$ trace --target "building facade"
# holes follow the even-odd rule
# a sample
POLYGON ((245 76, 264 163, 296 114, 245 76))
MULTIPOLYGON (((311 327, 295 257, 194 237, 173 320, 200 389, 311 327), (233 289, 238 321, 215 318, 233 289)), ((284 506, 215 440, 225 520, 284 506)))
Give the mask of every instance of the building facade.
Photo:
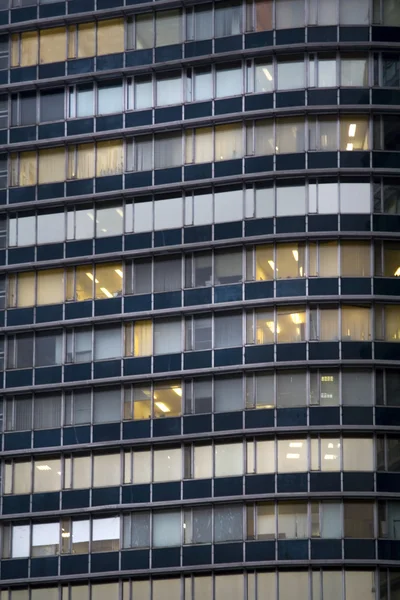
POLYGON ((2 398, 0 544, 0 600, 293 600, 397 600, 400 595, 400 4, 399 0, 237 0, 208 2, 187 0, 70 0, 64 1, 0 0, 0 347, 2 398))

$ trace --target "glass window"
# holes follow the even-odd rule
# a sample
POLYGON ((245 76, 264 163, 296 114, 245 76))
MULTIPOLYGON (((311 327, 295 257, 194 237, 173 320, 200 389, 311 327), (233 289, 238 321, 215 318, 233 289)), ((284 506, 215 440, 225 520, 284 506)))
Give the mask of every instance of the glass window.
POLYGON ((243 510, 241 505, 231 505, 219 506, 217 505, 214 510, 214 540, 216 543, 221 542, 239 540, 243 540, 243 510))
POLYGON ((60 524, 58 522, 54 523, 34 524, 32 528, 32 557, 43 556, 51 556, 59 553, 60 524))
POLYGON ((120 543, 120 516, 115 517, 101 518, 94 518, 92 524, 92 547, 91 545, 92 552, 109 551, 114 551, 119 549, 120 543))
MULTIPOLYGON (((55 213, 38 214, 37 219, 37 244, 43 244, 61 241, 64 241, 65 237, 65 216, 64 212, 55 213)), ((19 231, 20 227, 18 227, 19 231)))
POLYGON ((105 388, 95 389, 93 395, 93 419, 94 423, 103 423, 117 421, 121 420, 121 391, 120 387, 107 387, 105 388))
POLYGON ((367 341, 371 339, 371 313, 370 308, 359 306, 342 306, 342 341, 349 341, 354 340, 361 341, 367 341))
POLYGON ((300 278, 305 276, 305 246, 302 244, 295 244, 277 244, 276 251, 276 258, 277 262, 276 269, 276 277, 279 279, 300 278))
POLYGON ((182 452, 180 447, 175 449, 167 449, 163 450, 159 449, 155 449, 154 454, 153 478, 154 482, 169 481, 179 481, 182 477, 182 452))
POLYGON ((34 429, 40 429, 57 427, 61 427, 61 395, 56 393, 50 393, 48 394, 36 394, 34 401, 34 429))
POLYGON ((214 322, 214 342, 215 348, 222 348, 233 347, 242 345, 242 316, 240 313, 236 314, 231 314, 216 314, 214 322))
POLYGON ((382 4, 382 9, 383 15, 382 24, 392 26, 400 26, 400 7, 396 0, 381 0, 382 4))
POLYGON ((161 512, 155 512, 153 515, 153 546, 158 547, 179 546, 181 543, 181 533, 182 529, 181 520, 181 515, 180 511, 165 511, 161 512))
POLYGON ((177 353, 182 351, 181 326, 181 322, 178 320, 166 320, 164 321, 160 320, 154 322, 154 354, 168 354, 177 353))
POLYGON ((367 150, 370 148, 369 135, 369 121, 367 117, 359 116, 352 117, 342 117, 340 121, 340 149, 349 151, 358 150, 367 150))
POLYGON ((93 487, 108 487, 114 485, 120 485, 121 481, 121 458, 119 453, 112 454, 96 455, 93 458, 93 487))
POLYGON ((182 412, 181 408, 182 400, 182 390, 181 383, 179 380, 169 381, 154 384, 154 418, 163 418, 169 416, 180 416, 182 412))
POLYGON ((372 390, 371 371, 348 371, 344 370, 342 374, 342 399, 343 405, 354 405, 363 406, 372 405, 373 401, 372 394, 372 390))
POLYGON ((124 51, 124 22, 123 18, 116 18, 97 22, 97 55, 104 55, 114 53, 119 53, 124 51))
POLYGON ((341 86, 348 86, 363 87, 368 86, 368 69, 369 65, 367 56, 359 55, 342 55, 341 60, 341 86))
POLYGON ((67 40, 66 39, 66 27, 57 27, 59 28, 43 29, 39 31, 39 44, 40 64, 59 62, 65 61, 66 57, 67 40))
MULTIPOLYGON (((321 88, 330 87, 336 87, 337 83, 337 62, 335 57, 329 57, 331 56, 324 57, 324 55, 318 55, 318 61, 316 64, 318 70, 317 77, 316 86, 321 88)), ((329 7, 330 6, 334 6, 331 0, 326 0, 329 7)), ((321 0, 316 0, 319 2, 321 0)))
MULTIPOLYGON (((154 43, 154 33, 153 14, 140 14, 135 16, 136 26, 136 49, 148 49, 153 47, 154 43)), ((167 17, 168 18, 168 12, 167 17)))
MULTIPOLYGON (((244 586, 244 576, 241 574, 231 574, 227 575, 215 575, 215 600, 222 600, 229 598, 232 600, 241 600, 245 597, 244 586)), ((207 598, 211 598, 212 596, 207 596, 207 598)))
POLYGON ((308 466, 308 453, 307 448, 308 444, 306 439, 301 439, 297 440, 293 439, 288 440, 278 440, 278 472, 282 473, 287 472, 307 472, 308 466))
POLYGON ((40 94, 40 122, 64 120, 64 90, 62 89, 60 90, 56 90, 42 91, 40 94))
POLYGON ((341 242, 341 276, 360 277, 371 277, 371 246, 369 242, 341 242))
POLYGON ((139 512, 137 513, 132 513, 124 516, 124 547, 133 548, 146 548, 150 546, 150 512, 139 512))
POLYGON ((371 187, 369 183, 340 183, 340 213, 363 213, 365 214, 371 212, 371 187))
POLYGON ((309 573, 305 571, 303 572, 281 572, 278 574, 279 588, 279 600, 289 600, 295 596, 303 598, 309 598, 309 573))
POLYGON ((157 106, 164 106, 177 104, 181 104, 183 100, 182 85, 182 78, 180 73, 172 75, 168 74, 167 75, 159 76, 156 81, 157 106))
MULTIPOLYGON (((254 92, 269 92, 273 91, 274 87, 274 72, 272 62, 264 62, 260 63, 255 63, 254 68, 254 92)), ((248 89, 249 93, 252 89, 248 89)))
POLYGON ((227 444, 217 444, 215 447, 215 476, 220 477, 243 474, 243 443, 229 443, 227 444))
POLYGON ((294 503, 280 502, 278 505, 278 537, 281 539, 295 539, 308 537, 307 503, 294 503))
POLYGON ((35 362, 36 366, 47 366, 61 364, 62 362, 62 335, 61 331, 54 331, 37 332, 35 338, 35 362))
POLYGON ((122 263, 108 263, 106 264, 97 264, 95 267, 95 281, 96 299, 102 299, 122 296, 123 278, 122 263))
POLYGON ((104 114, 121 113, 123 109, 123 90, 121 80, 116 82, 102 83, 98 85, 98 106, 97 111, 99 115, 104 114))
POLYGON ((154 168, 166 168, 168 167, 182 165, 183 160, 182 151, 182 137, 181 132, 173 133, 161 134, 155 135, 154 148, 154 168))
POLYGON ((234 123, 233 124, 221 125, 215 127, 215 159, 216 161, 240 158, 243 156, 243 147, 242 124, 234 123))
POLYGON ((362 597, 366 600, 374 600, 375 596, 375 589, 376 584, 375 579, 375 571, 352 571, 346 570, 345 573, 346 600, 357 600, 357 598, 362 597))
POLYGON ((240 377, 220 378, 216 378, 214 382, 214 402, 215 412, 228 412, 238 410, 243 410, 243 381, 241 375, 240 377))
POLYGON ((359 539, 364 538, 374 538, 374 504, 371 502, 344 502, 344 537, 355 538, 359 539))
POLYGON ((177 198, 162 199, 156 198, 154 205, 154 226, 155 230, 160 230, 177 227, 183 227, 183 201, 181 196, 177 198))
MULTIPOLYGON (((210 68, 203 68, 201 69, 196 69, 193 73, 194 80, 193 81, 193 100, 196 101, 206 100, 212 98, 213 94, 213 82, 212 73, 210 68)), ((207 31, 207 37, 211 36, 210 35, 210 30, 207 31)))
MULTIPOLYGON (((172 10, 168 11, 156 11, 156 46, 160 46, 171 45, 181 43, 182 39, 181 10, 172 10)), ((138 26, 137 31, 140 29, 138 26)))
POLYGON ((368 25, 370 22, 369 6, 369 2, 365 0, 353 0, 349 2, 345 0, 340 0, 339 7, 340 5, 340 14, 339 18, 342 25, 368 25))
POLYGON ((205 508, 194 508, 185 511, 184 533, 185 537, 184 543, 189 544, 212 543, 212 518, 211 507, 207 507, 205 508))
POLYGON ((276 121, 276 154, 304 152, 305 148, 304 120, 300 120, 295 118, 278 118, 276 121))
POLYGON ((220 37, 236 35, 242 33, 242 4, 235 2, 228 3, 226 2, 219 2, 215 8, 215 37, 220 37))
POLYGON ((146 76, 140 77, 135 77, 134 82, 134 108, 137 109, 147 108, 152 106, 153 102, 152 98, 153 94, 153 90, 152 79, 146 76))
POLYGON ((53 270, 45 270, 37 272, 37 305, 56 304, 63 303, 65 294, 64 291, 64 269, 55 269, 53 270))
POLYGON ((300 406, 305 406, 307 397, 307 387, 306 372, 286 371, 285 372, 277 374, 277 408, 284 408, 300 406))
POLYGON ((276 330, 278 343, 283 343, 300 342, 306 340, 306 313, 304 308, 300 307, 293 307, 289 308, 278 308, 277 315, 277 325, 276 330))
POLYGON ((373 452, 373 440, 369 438, 343 438, 343 469, 346 471, 372 471, 374 467, 373 452))
POLYGON ((33 492, 40 492, 59 491, 61 488, 61 459, 54 459, 49 458, 41 460, 34 460, 34 483, 33 492))
POLYGON ((121 327, 119 324, 116 326, 104 326, 96 328, 94 334, 94 360, 100 360, 119 357, 122 355, 121 348, 121 327))
POLYGON ((90 84, 85 84, 77 86, 75 92, 75 96, 72 97, 72 101, 76 101, 76 108, 70 108, 70 117, 81 117, 90 116, 94 114, 94 97, 93 86, 90 84))
POLYGON ((102 206, 96 209, 96 237, 102 237, 114 235, 121 235, 123 232, 123 211, 121 205, 114 205, 110 206, 102 206))
MULTIPOLYGON (((306 214, 306 190, 305 186, 279 185, 276 189, 276 216, 287 216, 302 215, 306 214)), ((304 250, 303 248, 302 257, 302 261, 299 268, 303 273, 301 276, 304 276, 304 250)), ((292 255, 298 258, 298 251, 294 250, 295 254, 292 255)), ((282 245, 278 245, 278 249, 285 247, 282 245)))
POLYGON ((241 249, 235 250, 215 252, 215 285, 225 285, 234 283, 238 283, 242 281, 242 251, 241 249))
POLYGON ((212 347, 212 321, 210 316, 199 316, 195 315, 193 318, 189 317, 186 321, 186 350, 205 350, 212 347))
POLYGON ((182 268, 181 257, 161 258, 155 259, 154 264, 154 292, 161 292, 172 291, 181 289, 182 285, 181 276, 182 278, 182 268))
MULTIPOLYGON (((283 59, 279 59, 277 65, 277 76, 278 80, 277 87, 278 90, 299 89, 305 89, 305 76, 304 59, 295 59, 288 57, 283 59)), ((279 5, 282 0, 280 0, 279 5)))
POLYGON ((275 4, 276 12, 276 29, 282 29, 304 27, 305 23, 305 13, 304 0, 280 0, 275 4))
POLYGON ((230 67, 217 67, 216 72, 216 97, 219 98, 230 96, 238 95, 243 92, 243 77, 241 64, 237 65, 234 65, 230 67))

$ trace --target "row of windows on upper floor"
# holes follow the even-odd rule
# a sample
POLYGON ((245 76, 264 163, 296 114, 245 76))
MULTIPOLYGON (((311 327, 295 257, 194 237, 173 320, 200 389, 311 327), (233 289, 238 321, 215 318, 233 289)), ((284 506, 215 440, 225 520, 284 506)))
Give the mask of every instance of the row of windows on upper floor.
POLYGON ((2 558, 13 558, 49 556, 61 554, 81 554, 116 551, 127 548, 156 548, 195 544, 204 544, 251 540, 282 540, 316 538, 325 539, 353 538, 358 540, 376 538, 400 539, 400 532, 397 525, 400 514, 400 501, 352 501, 290 502, 281 501, 246 504, 219 504, 214 506, 136 512, 84 519, 74 518, 55 519, 43 522, 14 523, 2 523, 2 558))
MULTIPOLYGON (((235 159, 247 156, 263 156, 277 154, 288 154, 308 151, 346 151, 375 149, 395 151, 399 149, 400 123, 398 116, 375 116, 372 121, 365 115, 342 115, 339 121, 336 115, 306 118, 292 117, 251 121, 245 124, 241 122, 162 133, 138 136, 126 141, 119 139, 67 146, 61 146, 10 154, 10 186, 25 186, 77 179, 85 179, 123 173, 125 171, 146 171, 183 165, 235 159), (372 127, 374 133, 372 141, 372 127)), ((7 169, 7 158, 3 158, 0 168, 7 169)))
MULTIPOLYGON (((189 190, 182 194, 147 196, 113 202, 95 206, 91 203, 63 208, 24 211, 11 213, 7 223, 5 215, 0 213, 0 247, 28 246, 73 240, 80 240, 120 235, 124 233, 157 231, 186 226, 195 226, 236 221, 245 219, 279 217, 309 214, 366 213, 379 212, 400 214, 400 179, 377 179, 371 184, 368 178, 328 180, 322 178, 306 181, 294 178, 292 180, 266 181, 241 185, 189 190)), ((389 276, 386 266, 383 272, 389 276)))
MULTIPOLYGON (((331 180, 314 180, 305 185, 303 181, 293 179, 289 181, 263 182, 241 186, 217 187, 213 190, 203 188, 177 195, 172 194, 140 197, 134 200, 118 201, 95 205, 91 203, 63 208, 11 213, 8 220, 4 214, 0 214, 0 247, 20 247, 74 240, 81 240, 121 235, 125 233, 140 233, 192 226, 238 221, 245 219, 293 216, 308 214, 366 213, 381 212, 381 187, 378 181, 373 186, 366 180, 343 180, 339 182, 331 180), (371 193, 374 197, 372 206, 371 193)), ((383 212, 400 212, 400 182, 383 186, 383 212)))
POLYGON ((375 470, 399 472, 400 466, 400 441, 398 437, 374 438, 370 436, 355 437, 330 434, 325 437, 298 435, 282 439, 265 439, 198 443, 184 446, 177 444, 166 447, 127 449, 104 453, 54 455, 27 458, 9 459, 3 462, 3 495, 12 495, 38 493, 74 489, 99 488, 129 484, 144 484, 162 482, 237 476, 248 474, 292 473, 313 471, 318 472, 371 472, 375 470))
POLYGON ((396 277, 400 276, 400 244, 394 241, 375 242, 350 240, 338 242, 334 240, 304 243, 300 242, 269 244, 245 247, 239 246, 227 249, 173 255, 166 257, 140 258, 123 262, 90 264, 56 269, 47 269, 9 274, 7 281, 7 307, 22 307, 117 297, 122 295, 160 293, 195 288, 242 283, 244 281, 269 281, 275 279, 295 279, 307 277, 396 277))
MULTIPOLYGON (((316 55, 278 57, 276 61, 268 58, 188 69, 184 71, 172 71, 155 75, 142 75, 132 78, 107 80, 95 84, 87 83, 65 88, 47 89, 40 92, 32 91, 11 95, 9 104, 8 96, 0 96, 0 111, 6 115, 11 113, 11 126, 27 125, 70 118, 119 113, 127 110, 166 106, 188 102, 222 98, 247 93, 271 92, 275 89, 280 90, 302 89, 308 87, 367 86, 371 80, 369 76, 370 63, 367 54, 341 54, 323 53, 316 55)), ((400 55, 384 53, 381 57, 374 54, 374 84, 392 87, 400 87, 400 55), (379 66, 382 75, 379 79, 379 66)), ((3 116, 0 126, 7 127, 7 117, 3 116)))
POLYGON ((48 366, 66 363, 84 363, 127 356, 138 357, 179 353, 185 350, 192 351, 236 347, 246 344, 260 345, 312 341, 369 341, 373 339, 398 343, 400 339, 400 305, 389 305, 377 304, 373 307, 365 305, 342 305, 340 309, 335 305, 307 307, 302 306, 254 309, 245 313, 238 311, 216 313, 213 317, 209 313, 186 317, 185 321, 176 318, 135 321, 131 323, 98 326, 93 328, 76 328, 72 330, 52 329, 33 333, 11 334, 6 337, 6 364, 8 369, 48 366))
POLYGON ((61 392, 47 392, 6 397, 0 403, 5 431, 21 431, 49 429, 64 426, 106 423, 133 420, 137 421, 173 417, 189 414, 225 413, 235 411, 258 409, 288 408, 310 406, 370 406, 375 405, 400 406, 400 374, 395 370, 345 369, 324 368, 317 370, 260 371, 244 375, 232 375, 186 379, 167 380, 116 386, 90 388, 61 392))
MULTIPOLYGON (((120 18, 20 33, 11 35, 11 66, 25 66, 63 61, 70 58, 80 58, 122 52, 126 49, 143 49, 175 44, 191 40, 195 41, 236 35, 245 32, 302 27, 306 25, 306 13, 304 9, 304 0, 294 0, 278 1, 273 4, 272 0, 248 0, 244 2, 220 2, 182 10, 159 11, 140 14, 126 19, 120 18)), ((327 25, 339 23, 343 25, 368 25, 371 21, 370 0, 340 0, 340 15, 337 1, 327 0, 317 0, 309 0, 313 4, 307 19, 307 24, 327 25)), ((392 26, 400 25, 400 9, 393 0, 374 0, 374 22, 392 26), (383 13, 381 13, 381 2, 383 2, 383 13)))
POLYGON ((281 600, 291 600, 297 594, 304 600, 356 600, 361 596, 366 600, 395 600, 398 594, 399 578, 399 571, 395 569, 367 570, 340 570, 336 568, 307 571, 302 570, 264 571, 231 572, 227 574, 219 572, 215 575, 201 574, 148 579, 111 581, 96 583, 75 583, 53 586, 10 589, 4 587, 0 594, 0 600, 111 600, 163 600, 167 597, 177 600, 241 600, 265 600, 266 589, 270 600, 281 600))

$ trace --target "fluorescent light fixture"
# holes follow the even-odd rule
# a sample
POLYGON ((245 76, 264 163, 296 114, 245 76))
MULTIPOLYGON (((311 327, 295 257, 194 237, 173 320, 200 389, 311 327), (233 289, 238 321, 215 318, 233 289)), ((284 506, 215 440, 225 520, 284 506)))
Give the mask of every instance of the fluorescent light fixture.
POLYGON ((268 260, 268 263, 272 270, 276 269, 275 268, 275 266, 274 261, 270 260, 268 260))
POLYGON ((333 454, 325 454, 324 456, 324 460, 336 460, 337 458, 337 456, 333 454))
POLYGON ((355 124, 350 124, 348 133, 349 137, 355 137, 357 125, 355 124))
POLYGON ((123 276, 123 273, 121 269, 115 269, 115 271, 117 274, 118 275, 119 275, 122 280, 123 276))
POLYGON ((292 250, 292 254, 296 262, 300 261, 299 260, 299 254, 297 250, 292 250))
POLYGON ((68 532, 62 532, 62 538, 70 538, 70 533, 68 532))
POLYGON ((123 212, 121 208, 117 208, 116 211, 120 216, 122 219, 124 215, 123 216, 123 212))
POLYGON ((329 449, 333 449, 334 447, 333 443, 329 443, 328 446, 329 449))
POLYGON ((88 212, 87 215, 92 221, 94 221, 94 217, 92 213, 88 212))
POLYGON ((290 442, 289 447, 294 448, 301 448, 303 446, 303 442, 290 442))
POLYGON ((41 471, 50 471, 51 469, 52 468, 48 465, 38 465, 36 468, 41 471))
POLYGON ((109 298, 113 298, 113 295, 106 289, 108 288, 101 287, 100 289, 103 294, 107 297, 109 298))
POLYGON ((398 267, 394 273, 394 276, 399 277, 400 277, 400 267, 398 267))
POLYGON ((346 147, 346 150, 349 151, 353 151, 354 145, 353 147, 353 143, 348 143, 346 147))
POLYGON ((180 397, 182 397, 182 388, 180 387, 173 387, 172 390, 180 397))
POLYGON ((301 314, 297 313, 292 313, 291 316, 291 318, 294 324, 298 324, 296 325, 303 323, 303 317, 301 314))
POLYGON ((170 410, 166 405, 165 403, 161 402, 156 402, 155 405, 158 408, 163 412, 166 413, 170 412, 170 410))
POLYGON ((262 70, 264 74, 268 81, 273 81, 273 78, 268 68, 264 67, 263 66, 262 70))
POLYGON ((300 454, 296 453, 287 453, 286 456, 287 459, 298 459, 300 458, 300 454))
MULTIPOLYGON (((86 275, 92 282, 94 279, 93 275, 91 274, 93 273, 87 272, 86 275)), ((99 282, 96 278, 95 283, 99 283, 99 282)))
POLYGON ((275 325, 273 321, 270 321, 266 322, 267 327, 269 328, 272 333, 275 333, 275 325))

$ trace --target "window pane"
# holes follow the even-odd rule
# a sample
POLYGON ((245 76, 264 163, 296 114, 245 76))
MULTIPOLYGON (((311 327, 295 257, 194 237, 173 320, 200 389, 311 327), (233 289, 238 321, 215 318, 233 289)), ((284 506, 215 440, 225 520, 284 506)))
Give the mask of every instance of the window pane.
POLYGON ((183 96, 182 91, 182 79, 181 74, 173 76, 167 76, 159 77, 156 81, 157 106, 164 106, 182 103, 183 96))
POLYGON ((222 476, 239 475, 243 473, 243 443, 233 443, 231 444, 218 444, 215 448, 215 476, 218 477, 222 476))
POLYGON ((183 201, 181 197, 177 198, 163 199, 157 199, 154 203, 154 226, 155 230, 160 230, 178 227, 183 227, 183 201))
POLYGON ((216 5, 215 12, 215 37, 222 37, 240 34, 242 30, 242 5, 237 3, 229 3, 221 2, 216 5))
POLYGON ((39 214, 37 217, 37 242, 38 244, 64 241, 65 237, 65 215, 62 211, 61 213, 39 214))
POLYGON ((154 326, 154 354, 169 354, 179 352, 182 350, 181 328, 181 322, 177 320, 172 321, 155 321, 154 326))
POLYGON ((374 504, 371 502, 344 502, 344 536, 351 538, 374 538, 374 504))
POLYGON ((363 406, 372 405, 373 401, 372 394, 372 390, 371 371, 344 371, 342 374, 342 397, 343 405, 350 405, 363 406))
POLYGON ((180 132, 174 134, 170 133, 166 134, 160 134, 155 136, 154 159, 154 168, 164 168, 181 165, 183 161, 182 152, 182 136, 180 132))
POLYGON ((40 271, 37 274, 37 304, 39 305, 63 303, 64 299, 64 269, 54 269, 56 270, 40 271))
POLYGON ((175 449, 159 450, 154 450, 154 470, 153 479, 155 482, 166 481, 179 481, 182 477, 182 453, 180 448, 175 449))
POLYGON ((306 406, 307 391, 306 372, 301 372, 289 371, 287 372, 277 374, 277 408, 285 408, 299 406, 306 406))
POLYGON ((278 90, 286 90, 290 89, 305 88, 305 75, 304 60, 292 60, 289 58, 285 59, 278 60, 277 70, 278 78, 278 90))
POLYGON ((350 57, 342 57, 341 62, 341 86, 354 86, 359 87, 368 86, 368 57, 360 56, 350 57))
POLYGON ((162 512, 155 512, 153 515, 153 547, 174 546, 179 546, 181 543, 181 516, 180 511, 166 511, 162 512))
POLYGON ((106 326, 95 328, 94 341, 95 348, 94 351, 94 360, 99 360, 118 357, 121 357, 121 344, 122 338, 120 325, 115 326, 106 326))
POLYGON ((216 73, 216 97, 218 98, 237 95, 242 93, 243 81, 242 69, 241 66, 234 66, 230 68, 217 68, 216 73))
POLYGON ((280 154, 285 153, 289 153, 304 152, 305 148, 304 121, 291 118, 285 119, 276 119, 276 152, 280 154))
POLYGON ((99 115, 103 114, 120 113, 123 109, 123 93, 122 82, 114 82, 116 83, 100 84, 98 88, 98 107, 97 111, 99 115))
POLYGON ((307 503, 292 503, 280 502, 278 505, 278 537, 283 539, 287 538, 292 539, 304 538, 308 537, 308 530, 307 507, 307 503))
POLYGON ((306 314, 305 309, 292 307, 291 309, 278 308, 277 319, 277 339, 278 343, 296 342, 305 341, 306 337, 306 314))
POLYGON ((121 480, 120 469, 121 471, 120 459, 120 453, 115 454, 95 455, 93 458, 93 487, 108 487, 112 485, 120 485, 121 480))
POLYGON ((124 50, 124 20, 120 18, 97 22, 97 54, 100 55, 123 52, 124 50))
POLYGON ((34 492, 40 492, 57 491, 61 489, 61 459, 46 459, 44 460, 34 460, 34 492))
POLYGON ((216 543, 221 542, 239 540, 243 539, 243 510, 241 505, 228 505, 224 506, 216 506, 214 510, 214 540, 216 543))
POLYGON ((224 285, 234 283, 242 282, 242 250, 232 250, 228 252, 224 251, 215 253, 215 285, 224 285))
POLYGON ((340 143, 340 149, 349 151, 356 150, 368 150, 370 146, 369 137, 369 121, 367 117, 362 117, 358 116, 356 117, 342 117, 340 121, 340 134, 341 138, 340 143))
POLYGON ((96 298, 99 299, 118 297, 122 295, 123 279, 122 263, 107 263, 109 264, 96 265, 95 272, 95 276, 96 298))
POLYGON ((218 161, 243 157, 243 147, 242 124, 236 124, 220 125, 215 127, 215 160, 218 161))
POLYGON ((181 43, 182 39, 181 13, 180 10, 171 10, 169 11, 156 12, 156 46, 161 46, 181 43))
POLYGON ((243 409, 243 392, 242 388, 243 386, 242 377, 233 377, 231 378, 216 378, 214 384, 214 398, 215 412, 229 412, 243 409))
POLYGON ((307 440, 278 440, 278 472, 282 473, 287 472, 306 472, 308 468, 308 463, 307 440))
POLYGON ((373 471, 373 440, 366 438, 354 438, 356 439, 345 438, 343 441, 343 466, 344 470, 353 471, 373 471))
POLYGON ((241 313, 236 315, 215 315, 214 332, 214 344, 216 348, 233 347, 242 345, 242 317, 241 313))
POLYGON ((342 340, 347 341, 351 340, 366 341, 371 339, 371 322, 370 308, 362 307, 342 306, 342 340))
POLYGON ((99 207, 96 211, 96 237, 102 237, 114 235, 121 235, 123 232, 123 212, 121 206, 104 207, 99 207))

